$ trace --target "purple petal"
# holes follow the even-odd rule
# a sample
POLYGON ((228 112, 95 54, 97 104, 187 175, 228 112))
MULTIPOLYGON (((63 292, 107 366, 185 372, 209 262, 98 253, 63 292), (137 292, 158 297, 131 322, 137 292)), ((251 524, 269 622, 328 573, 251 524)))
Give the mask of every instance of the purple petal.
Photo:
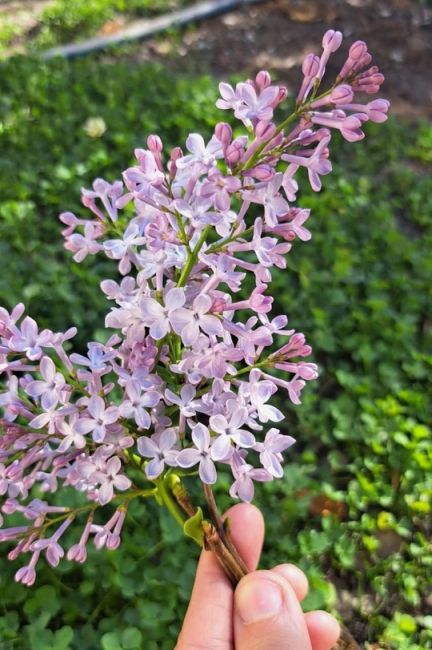
POLYGON ((195 445, 200 452, 204 452, 208 451, 210 444, 210 435, 208 429, 203 424, 198 424, 193 428, 192 433, 192 439, 195 445))
POLYGON ((212 445, 211 450, 211 457, 215 460, 221 460, 225 458, 230 454, 231 450, 231 446, 230 437, 226 435, 222 435, 217 438, 212 445))
POLYGON ((200 453, 197 449, 189 448, 181 451, 180 452, 177 457, 177 463, 180 467, 185 468, 189 468, 199 463, 202 457, 200 453))
POLYGON ((212 484, 216 482, 217 478, 217 474, 215 466, 211 459, 207 455, 207 457, 202 458, 199 468, 199 474, 202 481, 207 484, 212 484))
POLYGON ((147 476, 150 480, 157 478, 162 472, 164 468, 164 461, 156 458, 151 460, 145 468, 145 472, 147 476))

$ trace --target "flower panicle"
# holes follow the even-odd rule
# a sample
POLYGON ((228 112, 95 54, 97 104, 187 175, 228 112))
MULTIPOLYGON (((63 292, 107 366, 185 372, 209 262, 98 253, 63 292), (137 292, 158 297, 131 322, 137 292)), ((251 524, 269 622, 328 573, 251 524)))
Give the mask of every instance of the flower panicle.
POLYGON ((272 404, 272 397, 281 390, 297 406, 306 383, 319 377, 317 365, 304 359, 313 353, 303 334, 288 327, 287 315, 272 316, 273 298, 269 290, 274 269, 286 269, 286 257, 297 240, 308 242, 313 234, 305 225, 311 211, 296 206, 300 169, 305 167, 312 190, 321 190, 321 178, 331 172, 330 143, 335 129, 350 143, 362 139, 365 121, 385 122, 390 104, 384 98, 361 103, 358 93, 374 94, 384 80, 362 41, 354 43, 334 84, 321 92, 328 59, 341 46, 342 34, 331 29, 324 34, 322 55, 308 54, 303 63, 303 78, 293 113, 277 122, 289 95, 285 87, 273 84, 268 71, 234 86, 221 82, 218 108, 232 111, 244 131, 236 136, 228 123, 219 121, 207 143, 199 133, 189 134, 184 147, 167 151, 159 135, 149 135, 146 148, 135 149, 136 164, 123 171, 122 179, 111 183, 99 178, 82 193, 82 203, 91 213, 90 220, 66 211, 60 215, 66 247, 78 263, 88 255, 102 254, 117 263, 122 280, 104 279, 100 288, 112 305, 105 317, 106 343, 90 342, 86 354, 69 351, 75 327, 62 334, 39 328, 20 303, 10 312, 0 307, 0 371, 5 383, 0 395, 0 541, 15 542, 10 559, 29 552, 31 560, 15 574, 18 581, 31 586, 41 554, 54 567, 65 556, 69 561, 86 562, 88 541, 114 550, 118 546, 130 498, 155 494, 165 477, 175 471, 196 473, 205 484, 216 483, 218 467, 227 467, 232 473, 231 497, 252 501, 255 482, 271 481, 283 476, 283 453, 296 441, 277 427, 284 414, 272 404), (67 485, 82 494, 84 505, 76 510, 49 505, 50 497, 67 485), (64 536, 84 513, 87 518, 79 538, 65 554, 64 536), (98 512, 110 504, 116 509, 104 525, 98 512), (19 513, 24 524, 7 528, 7 518, 19 513), (238 296, 247 276, 253 281, 249 295, 238 296), (47 500, 31 499, 35 486, 47 500))

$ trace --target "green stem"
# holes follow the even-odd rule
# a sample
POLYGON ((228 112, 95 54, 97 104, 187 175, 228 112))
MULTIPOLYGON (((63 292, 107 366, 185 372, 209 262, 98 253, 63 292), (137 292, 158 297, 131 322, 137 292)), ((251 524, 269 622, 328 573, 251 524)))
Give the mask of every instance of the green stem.
POLYGON ((157 483, 158 493, 170 513, 177 522, 181 526, 182 530, 184 527, 185 519, 182 512, 180 508, 173 497, 164 479, 154 481, 157 483))
POLYGON ((192 253, 189 254, 185 266, 177 283, 177 287, 184 287, 186 283, 190 273, 197 260, 199 252, 201 249, 211 229, 211 225, 207 225, 203 230, 192 253))

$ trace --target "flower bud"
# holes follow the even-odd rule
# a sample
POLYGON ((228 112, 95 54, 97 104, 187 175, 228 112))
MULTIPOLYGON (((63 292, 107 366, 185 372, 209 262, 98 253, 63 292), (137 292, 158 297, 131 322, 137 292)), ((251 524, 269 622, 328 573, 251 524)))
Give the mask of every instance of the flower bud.
POLYGON ((265 89, 267 87, 271 84, 271 77, 268 71, 262 70, 257 73, 255 80, 257 87, 261 90, 265 89))
POLYGON ((319 57, 311 53, 306 56, 303 62, 302 67, 302 71, 305 77, 309 78, 313 77, 317 74, 319 67, 320 60, 319 57))
POLYGON ((352 102, 354 94, 352 87, 348 84, 341 84, 334 89, 330 95, 330 99, 331 103, 336 104, 348 104, 352 102))
POLYGON ((256 178, 261 181, 268 181, 273 177, 275 173, 274 168, 267 164, 260 164, 250 170, 250 175, 256 178))
POLYGON ((284 86, 279 86, 279 91, 278 95, 274 104, 274 106, 276 106, 281 103, 286 99, 288 95, 288 91, 286 87, 284 86))
POLYGON ((232 129, 230 125, 223 122, 221 122, 216 125, 215 130, 215 136, 223 145, 227 146, 231 142, 232 138, 232 129))
POLYGON ((274 134, 276 130, 275 123, 261 121, 256 124, 255 130, 255 134, 257 138, 264 140, 269 140, 274 134))
POLYGON ((172 149, 170 156, 170 158, 172 162, 175 162, 184 155, 180 147, 176 147, 172 149))
POLYGON ((152 153, 161 153, 163 148, 163 145, 161 140, 159 136, 157 135, 153 135, 153 134, 148 136, 147 141, 147 145, 149 149, 152 153))
POLYGON ((328 30, 324 35, 322 42, 322 46, 325 50, 329 50, 331 52, 335 52, 339 48, 341 44, 343 39, 343 35, 340 31, 328 30))
POLYGON ((242 151, 233 145, 229 145, 226 150, 225 157, 228 164, 232 166, 232 165, 236 165, 240 160, 242 153, 242 151))
POLYGON ((349 50, 349 58, 356 62, 363 58, 367 53, 367 46, 365 42, 359 40, 352 44, 349 50))

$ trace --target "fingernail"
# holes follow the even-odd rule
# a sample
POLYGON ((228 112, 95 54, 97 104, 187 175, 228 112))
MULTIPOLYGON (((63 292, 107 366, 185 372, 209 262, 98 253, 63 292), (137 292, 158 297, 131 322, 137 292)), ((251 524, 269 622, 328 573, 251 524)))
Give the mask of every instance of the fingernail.
POLYGON ((275 616, 282 608, 283 597, 280 586, 276 582, 263 578, 249 578, 238 586, 235 593, 235 604, 236 610, 242 620, 245 624, 249 624, 275 616))

